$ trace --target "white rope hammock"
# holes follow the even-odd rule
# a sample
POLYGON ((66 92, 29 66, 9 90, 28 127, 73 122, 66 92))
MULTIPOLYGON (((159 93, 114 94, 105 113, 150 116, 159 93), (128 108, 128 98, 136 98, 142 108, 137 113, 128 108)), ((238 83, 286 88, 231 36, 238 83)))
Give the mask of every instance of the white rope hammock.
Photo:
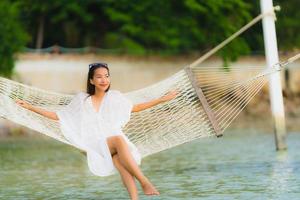
MULTIPOLYGON (((180 94, 172 100, 139 112, 132 113, 131 119, 125 127, 124 132, 133 143, 137 146, 143 157, 202 137, 213 136, 211 135, 221 136, 224 131, 268 80, 268 75, 276 72, 283 67, 299 58, 299 54, 282 63, 278 63, 272 68, 255 67, 251 66, 241 68, 239 67, 233 67, 227 70, 219 66, 215 67, 200 67, 198 64, 211 55, 210 52, 190 65, 168 78, 145 88, 126 93, 125 95, 135 103, 145 102, 163 95, 169 91, 176 89, 180 91, 180 94)), ((71 95, 53 92, 30 86, 0 77, 0 116, 11 121, 29 128, 65 143, 73 145, 66 140, 61 132, 58 121, 49 119, 15 104, 15 100, 20 99, 24 100, 33 105, 51 111, 56 112, 69 103, 74 96, 71 95)), ((266 14, 262 14, 254 19, 256 22, 266 14)), ((229 42, 228 38, 218 49, 229 42)), ((234 36, 236 37, 242 32, 240 31, 234 36)), ((212 51, 216 51, 215 47, 212 51)), ((254 24, 252 20, 251 25, 254 24)), ((248 23, 247 28, 250 27, 248 23)))

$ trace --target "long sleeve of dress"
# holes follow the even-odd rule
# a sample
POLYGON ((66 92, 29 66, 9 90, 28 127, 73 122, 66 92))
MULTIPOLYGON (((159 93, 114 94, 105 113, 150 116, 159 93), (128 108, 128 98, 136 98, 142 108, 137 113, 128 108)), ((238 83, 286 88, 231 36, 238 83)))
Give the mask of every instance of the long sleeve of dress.
POLYGON ((82 149, 82 145, 80 139, 80 127, 81 114, 80 116, 81 108, 81 103, 82 93, 80 92, 75 95, 69 104, 65 106, 60 110, 56 112, 57 116, 58 116, 61 130, 67 140, 74 145, 82 149))

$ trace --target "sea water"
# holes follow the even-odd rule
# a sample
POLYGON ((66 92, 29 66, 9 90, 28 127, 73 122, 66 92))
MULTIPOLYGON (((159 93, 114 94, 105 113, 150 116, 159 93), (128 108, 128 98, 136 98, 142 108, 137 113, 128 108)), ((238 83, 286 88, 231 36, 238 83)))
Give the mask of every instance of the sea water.
MULTIPOLYGON (((300 133, 292 132, 288 133, 287 139, 288 151, 276 152, 273 134, 260 131, 235 130, 226 132, 222 138, 207 138, 199 139, 147 157, 142 160, 141 169, 150 180, 155 184, 161 195, 151 197, 143 195, 141 188, 138 184, 140 199, 182 199, 186 200, 193 199, 215 200, 220 199, 289 199, 300 199, 300 133)), ((44 136, 0 138, 0 199, 10 200, 29 199, 110 199, 116 200, 121 199, 129 199, 125 189, 118 174, 107 177, 99 177, 92 175, 88 169, 85 156, 74 148, 44 136)))

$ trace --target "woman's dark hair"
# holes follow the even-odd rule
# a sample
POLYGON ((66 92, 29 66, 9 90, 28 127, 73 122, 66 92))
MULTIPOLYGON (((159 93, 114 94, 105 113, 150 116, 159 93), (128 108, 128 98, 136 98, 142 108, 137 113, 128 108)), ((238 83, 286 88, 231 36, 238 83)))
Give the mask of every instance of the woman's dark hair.
MULTIPOLYGON (((93 79, 94 74, 95 70, 99 68, 103 68, 107 69, 108 73, 108 75, 110 75, 108 65, 105 63, 92 63, 94 64, 90 64, 89 67, 88 75, 87 80, 87 92, 89 95, 90 96, 95 94, 95 85, 93 85, 90 83, 90 79, 93 79)), ((110 84, 107 89, 106 88, 105 92, 109 91, 110 87, 110 84)))

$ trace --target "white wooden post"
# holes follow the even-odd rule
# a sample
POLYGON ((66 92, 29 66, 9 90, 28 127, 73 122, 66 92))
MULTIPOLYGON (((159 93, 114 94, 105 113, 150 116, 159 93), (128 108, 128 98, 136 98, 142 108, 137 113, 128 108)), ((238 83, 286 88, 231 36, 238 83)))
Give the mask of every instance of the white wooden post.
MULTIPOLYGON (((285 119, 283 102, 282 89, 280 77, 280 73, 278 72, 270 76, 269 86, 271 104, 271 108, 273 116, 275 136, 276 148, 278 150, 282 150, 287 148, 286 143, 286 136, 285 119)), ((279 61, 278 56, 277 41, 276 37, 275 22, 274 16, 268 15, 263 18, 262 22, 263 26, 263 31, 265 50, 266 61, 268 67, 271 67, 279 61)), ((273 8, 273 4, 272 0, 260 0, 261 12, 264 13, 271 10, 273 8)))

